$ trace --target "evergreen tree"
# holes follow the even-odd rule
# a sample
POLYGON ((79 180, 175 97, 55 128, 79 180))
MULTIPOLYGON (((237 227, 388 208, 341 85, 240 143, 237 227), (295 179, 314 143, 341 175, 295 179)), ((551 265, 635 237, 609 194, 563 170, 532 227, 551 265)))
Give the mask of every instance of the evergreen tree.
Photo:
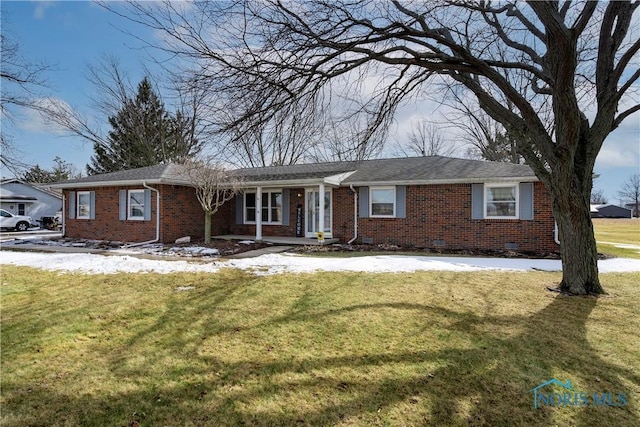
POLYGON ((60 157, 56 156, 54 160, 54 167, 50 170, 44 169, 37 165, 33 166, 21 174, 19 177, 22 181, 33 183, 52 183, 66 180, 80 177, 81 175, 73 165, 61 159, 60 157))
POLYGON ((160 163, 181 162, 200 150, 200 144, 195 138, 186 138, 184 126, 188 124, 179 113, 173 116, 168 112, 150 84, 149 80, 145 77, 138 86, 138 91, 135 98, 125 100, 121 110, 116 115, 108 118, 112 129, 108 134, 107 143, 94 143, 95 155, 91 157, 91 162, 87 167, 87 173, 90 175, 155 165, 160 163))

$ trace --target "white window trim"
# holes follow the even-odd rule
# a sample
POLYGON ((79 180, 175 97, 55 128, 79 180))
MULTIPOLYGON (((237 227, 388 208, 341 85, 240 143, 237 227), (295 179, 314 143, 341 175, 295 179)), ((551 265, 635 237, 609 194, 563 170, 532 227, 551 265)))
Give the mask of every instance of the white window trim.
POLYGON ((519 219, 519 210, 520 206, 519 199, 519 183, 498 183, 494 184, 484 184, 484 219, 519 219), (489 198, 488 196, 489 192, 489 188, 497 188, 501 187, 515 187, 515 216, 492 216, 488 215, 488 208, 489 198))
POLYGON ((134 190, 128 190, 127 193, 127 220, 143 220, 145 219, 144 215, 145 209, 146 208, 144 204, 145 199, 144 198, 144 194, 145 190, 143 189, 136 189, 134 190), (142 199, 143 201, 141 206, 142 208, 142 215, 140 216, 135 216, 131 215, 131 195, 134 193, 138 193, 142 194, 142 199))
POLYGON ((378 186, 376 187, 369 187, 369 217, 376 218, 395 218, 397 213, 396 192, 396 186, 378 186), (393 190, 393 215, 373 215, 373 191, 377 190, 393 190))
MULTIPOLYGON (((271 203, 271 193, 278 193, 281 195, 281 199, 283 202, 283 193, 282 189, 262 189, 262 193, 260 197, 260 207, 257 206, 258 202, 258 198, 256 196, 256 205, 255 209, 256 211, 255 215, 262 214, 262 209, 268 209, 268 220, 262 220, 262 225, 282 225, 282 217, 284 213, 285 205, 281 206, 281 212, 279 221, 270 221, 271 219, 272 208, 271 203), (268 202, 268 207, 264 208, 262 206, 262 199, 266 193, 266 195, 268 202)), ((247 194, 258 194, 255 190, 253 191, 245 191, 243 198, 243 224, 256 224, 256 221, 249 221, 247 218, 247 209, 246 198, 247 194)))
POLYGON ((91 217, 91 191, 78 191, 76 195, 76 219, 90 219, 91 217), (80 207, 81 207, 80 200, 81 195, 87 195, 89 199, 88 204, 88 210, 87 208, 88 214, 87 216, 80 215, 81 210, 80 207))

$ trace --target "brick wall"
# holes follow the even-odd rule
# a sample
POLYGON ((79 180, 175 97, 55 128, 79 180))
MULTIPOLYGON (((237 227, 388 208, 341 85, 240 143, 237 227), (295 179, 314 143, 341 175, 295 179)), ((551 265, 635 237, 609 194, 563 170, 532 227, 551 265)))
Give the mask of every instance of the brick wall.
MULTIPOLYGON (((537 182, 534 186, 534 220, 471 220, 471 184, 406 186, 406 218, 358 218, 358 243, 365 241, 374 244, 390 244, 432 249, 480 249, 499 250, 512 249, 517 251, 542 253, 559 251, 559 247, 553 240, 554 223, 550 196, 543 184, 537 182)), ((332 189, 333 205, 333 236, 343 242, 351 240, 354 235, 354 195, 348 187, 332 189)), ((290 226, 263 225, 263 236, 295 236, 295 211, 297 203, 304 203, 304 196, 296 200, 297 193, 304 194, 304 189, 291 189, 290 226)), ((232 225, 232 234, 255 235, 255 225, 232 225)))
MULTIPOLYGON (((155 220, 156 214, 155 197, 152 198, 152 221, 119 221, 119 191, 122 187, 101 187, 97 188, 84 188, 77 191, 95 191, 95 219, 69 219, 69 191, 64 190, 65 202, 64 210, 65 220, 65 236, 73 238, 86 238, 100 240, 131 242, 147 241, 155 238, 155 220)), ((139 189, 143 187, 129 187, 121 189, 139 189)))
MULTIPOLYGON (((374 244, 391 244, 433 249, 479 249, 502 250, 510 248, 525 252, 554 252, 559 250, 559 246, 554 242, 554 222, 550 195, 542 183, 537 182, 534 186, 534 221, 517 220, 471 219, 471 184, 406 186, 406 218, 358 218, 358 242, 365 240, 374 244)), ((335 210, 334 235, 343 241, 351 239, 353 233, 353 196, 347 188, 340 188, 335 193, 335 210)))
MULTIPOLYGON (((204 239, 204 230, 205 214, 198 200, 194 189, 188 187, 178 186, 162 185, 158 187, 162 194, 161 207, 162 226, 161 240, 166 243, 172 242, 181 237, 190 236, 193 241, 199 241, 204 239)), ((229 234, 233 212, 231 207, 236 201, 232 199, 224 204, 212 217, 212 235, 229 234)))
MULTIPOLYGON (((128 242, 141 242, 156 239, 156 220, 157 204, 156 193, 152 191, 151 204, 151 219, 147 221, 119 219, 119 190, 143 189, 142 185, 131 187, 106 187, 84 188, 80 191, 95 191, 95 219, 68 219, 68 207, 69 191, 65 189, 65 236, 73 238, 85 238, 101 240, 128 242)), ((160 191, 161 198, 160 202, 161 214, 160 241, 167 243, 173 242, 180 237, 189 236, 195 241, 204 239, 204 213, 196 197, 194 189, 188 187, 167 185, 153 186, 160 191)), ((212 235, 229 233, 229 218, 233 213, 229 201, 212 218, 212 235)))
MULTIPOLYGON (((406 186, 406 218, 358 218, 358 243, 365 241, 374 244, 391 244, 433 249, 485 249, 496 250, 515 249, 527 252, 554 252, 560 250, 553 240, 554 223, 550 195, 542 184, 538 182, 534 184, 534 220, 471 220, 471 184, 406 186)), ((155 238, 156 214, 156 195, 152 194, 152 221, 119 221, 119 190, 139 187, 102 187, 87 190, 96 191, 96 218, 92 220, 68 220, 68 206, 65 207, 67 237, 74 237, 131 242, 147 241, 155 238)), ((202 240, 204 233, 204 214, 193 189, 180 186, 160 185, 161 199, 161 241, 169 243, 180 237, 189 236, 195 241, 202 240)), ((344 243, 354 237, 354 195, 348 187, 332 189, 334 215, 333 222, 333 236, 344 243)), ((230 200, 212 218, 212 235, 231 234, 255 235, 255 225, 236 224, 235 200, 230 200)), ((263 225, 263 236, 296 236, 296 209, 298 204, 304 204, 304 188, 290 189, 289 226, 263 225)), ((69 192, 64 191, 68 201, 69 192)))

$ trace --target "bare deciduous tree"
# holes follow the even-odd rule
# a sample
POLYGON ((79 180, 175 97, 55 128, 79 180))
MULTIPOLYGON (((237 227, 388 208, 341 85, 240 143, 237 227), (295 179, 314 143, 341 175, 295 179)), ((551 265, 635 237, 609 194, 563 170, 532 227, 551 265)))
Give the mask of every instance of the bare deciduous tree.
POLYGON ((185 85, 174 86, 170 90, 175 93, 177 108, 175 114, 167 110, 160 94, 158 84, 151 75, 147 74, 137 86, 133 85, 127 74, 123 70, 118 59, 112 56, 103 56, 99 62, 88 67, 87 78, 94 88, 93 107, 98 114, 93 114, 93 119, 67 104, 50 98, 42 110, 46 119, 64 129, 69 135, 78 136, 92 143, 95 153, 86 169, 91 174, 100 173, 169 161, 178 161, 200 152, 204 143, 200 138, 203 132, 200 125, 201 107, 205 99, 201 93, 185 85), (131 140, 121 148, 119 140, 122 128, 126 129, 131 140), (107 133, 103 128, 103 124, 109 124, 111 128, 107 133), (95 116, 102 118, 103 123, 96 121, 95 116), (152 111, 148 108, 156 104, 152 111))
POLYGON ((323 126, 318 130, 322 131, 317 137, 311 151, 311 160, 318 162, 345 161, 359 161, 374 158, 379 155, 385 145, 387 138, 386 129, 380 129, 372 135, 368 134, 368 125, 359 120, 357 116, 352 116, 344 118, 336 118, 330 116, 323 122, 323 126))
POLYGON ((204 243, 210 243, 211 239, 211 235, 212 217, 219 209, 225 203, 230 200, 239 192, 243 185, 242 178, 211 158, 207 158, 203 160, 189 160, 184 163, 186 174, 190 183, 195 189, 197 198, 202 207, 205 214, 205 226, 204 243))
POLYGON ((445 0, 434 2, 378 2, 322 1, 292 2, 246 0, 234 2, 202 2, 185 9, 168 1, 161 4, 131 3, 131 18, 164 33, 165 49, 191 63, 201 79, 212 82, 227 102, 245 107, 231 124, 248 128, 266 123, 279 114, 288 114, 291 104, 325 107, 333 84, 342 89, 338 96, 367 92, 358 111, 366 116, 371 134, 390 123, 399 105, 427 92, 436 94, 438 81, 476 99, 481 109, 502 125, 518 144, 518 151, 551 193, 555 218, 558 224, 563 266, 562 290, 575 294, 602 293, 597 266, 597 251, 589 210, 593 167, 606 136, 640 108, 632 93, 640 74, 633 61, 640 48, 640 40, 629 35, 639 2, 624 1, 606 2, 502 2, 445 0), (587 108, 592 109, 591 120, 586 115, 587 108))
POLYGON ((422 118, 414 123, 408 134, 407 141, 404 143, 398 142, 396 149, 399 155, 404 156, 450 156, 455 153, 456 147, 447 140, 443 131, 439 126, 425 118, 422 118))
POLYGON ((471 158, 483 159, 491 161, 507 162, 519 164, 525 161, 517 152, 517 140, 508 134, 503 125, 493 119, 486 113, 480 109, 473 109, 469 106, 464 104, 459 104, 457 110, 459 114, 452 118, 452 122, 457 129, 457 135, 468 145, 467 155, 471 158))
POLYGON ((608 203, 608 200, 603 190, 601 189, 595 189, 595 188, 592 190, 590 202, 593 204, 604 204, 608 203))
POLYGON ((621 189, 618 194, 624 203, 631 204, 633 207, 633 215, 640 218, 640 174, 634 174, 624 183, 621 189))
MULTIPOLYGON (((222 143, 216 143, 218 157, 242 167, 253 167, 287 165, 298 163, 302 160, 309 158, 309 153, 318 142, 318 138, 321 133, 320 125, 315 116, 305 114, 295 110, 291 110, 286 113, 281 113, 274 116, 270 121, 250 126, 246 128, 238 125, 229 127, 217 134, 222 137, 222 143)), ((232 110, 218 113, 218 125, 226 126, 224 124, 235 120, 232 110)))
POLYGON ((22 56, 18 43, 13 35, 8 31, 4 13, 2 14, 2 30, 0 44, 1 49, 0 74, 1 78, 0 89, 0 112, 2 119, 2 126, 0 132, 0 164, 12 173, 18 175, 22 169, 30 166, 21 159, 22 155, 19 149, 13 144, 11 135, 8 131, 9 125, 14 126, 24 110, 41 111, 43 106, 40 101, 40 91, 47 87, 42 75, 51 66, 31 61, 22 56))

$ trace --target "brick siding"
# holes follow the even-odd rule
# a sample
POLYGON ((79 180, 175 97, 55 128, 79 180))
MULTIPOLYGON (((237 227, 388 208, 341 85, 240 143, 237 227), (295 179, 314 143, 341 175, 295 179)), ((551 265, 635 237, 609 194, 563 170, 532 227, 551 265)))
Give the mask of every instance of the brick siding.
MULTIPOLYGON (((432 249, 478 249, 501 250, 512 248, 522 252, 532 252, 541 253, 558 251, 559 247, 554 241, 554 222, 550 195, 542 183, 537 182, 534 186, 534 220, 500 219, 472 219, 471 184, 406 186, 406 218, 358 218, 358 231, 359 241, 365 240, 374 244, 390 244, 432 249)), ((335 203, 336 219, 334 226, 334 235, 342 240, 351 238, 353 231, 353 196, 345 194, 347 189, 339 189, 335 203)))
MULTIPOLYGON (((500 219, 472 219, 471 184, 430 185, 406 186, 406 218, 358 218, 358 238, 355 243, 389 244, 429 249, 470 250, 484 249, 500 251, 510 249, 522 252, 546 253, 559 251, 559 247, 554 241, 554 222, 550 195, 542 183, 536 182, 534 186, 534 220, 500 219)), ((333 237, 345 243, 354 237, 354 195, 348 187, 332 188, 333 206, 333 237)), ((262 225, 263 236, 295 236, 296 205, 304 202, 304 189, 290 189, 290 226, 262 225), (302 198, 296 199, 298 193, 302 194, 302 198)), ((255 224, 237 225, 235 221, 231 228, 233 234, 255 235, 255 224)), ((303 231, 305 226, 303 214, 303 231)))
MULTIPOLYGON (((142 185, 130 187, 106 187, 84 188, 80 191, 95 191, 95 219, 68 219, 68 207, 69 191, 65 190, 65 236, 72 238, 87 238, 101 240, 127 242, 142 242, 156 239, 156 222, 157 202, 156 193, 152 191, 151 200, 151 219, 147 221, 135 220, 119 220, 119 190, 143 189, 142 185)), ((204 236, 204 213, 196 197, 194 189, 182 186, 164 185, 152 186, 160 191, 161 198, 160 202, 161 214, 160 241, 166 243, 174 242, 177 238, 189 236, 194 240, 202 240, 204 236)), ((212 235, 229 233, 229 218, 232 213, 229 202, 212 217, 212 235)))
MULTIPOLYGON (((536 182, 534 186, 534 220, 471 219, 471 184, 430 185, 406 186, 406 218, 358 218, 358 243, 365 241, 374 244, 390 244, 432 249, 482 249, 497 250, 514 249, 518 251, 542 253, 556 252, 560 249, 553 240, 554 222, 550 195, 542 183, 536 182)), ((66 236, 128 242, 140 242, 154 239, 156 223, 156 195, 152 194, 152 215, 150 221, 119 221, 119 189, 142 189, 142 187, 103 187, 83 190, 96 191, 96 216, 95 220, 68 219, 68 203, 66 207, 66 236)), ((160 241, 167 243, 184 236, 191 236, 193 240, 201 240, 204 234, 204 214, 192 188, 180 186, 161 185, 153 187, 161 191, 161 220, 160 241)), ((354 237, 354 195, 348 187, 332 188, 333 206, 333 236, 344 243, 354 237)), ((212 235, 231 234, 255 235, 255 225, 236 223, 235 200, 230 200, 212 217, 212 235)), ((289 225, 263 225, 263 236, 296 236, 296 210, 298 204, 304 205, 304 188, 294 188, 290 190, 289 225)), ((67 201, 70 193, 65 190, 67 201)), ((303 235, 305 229, 303 212, 303 235)))

